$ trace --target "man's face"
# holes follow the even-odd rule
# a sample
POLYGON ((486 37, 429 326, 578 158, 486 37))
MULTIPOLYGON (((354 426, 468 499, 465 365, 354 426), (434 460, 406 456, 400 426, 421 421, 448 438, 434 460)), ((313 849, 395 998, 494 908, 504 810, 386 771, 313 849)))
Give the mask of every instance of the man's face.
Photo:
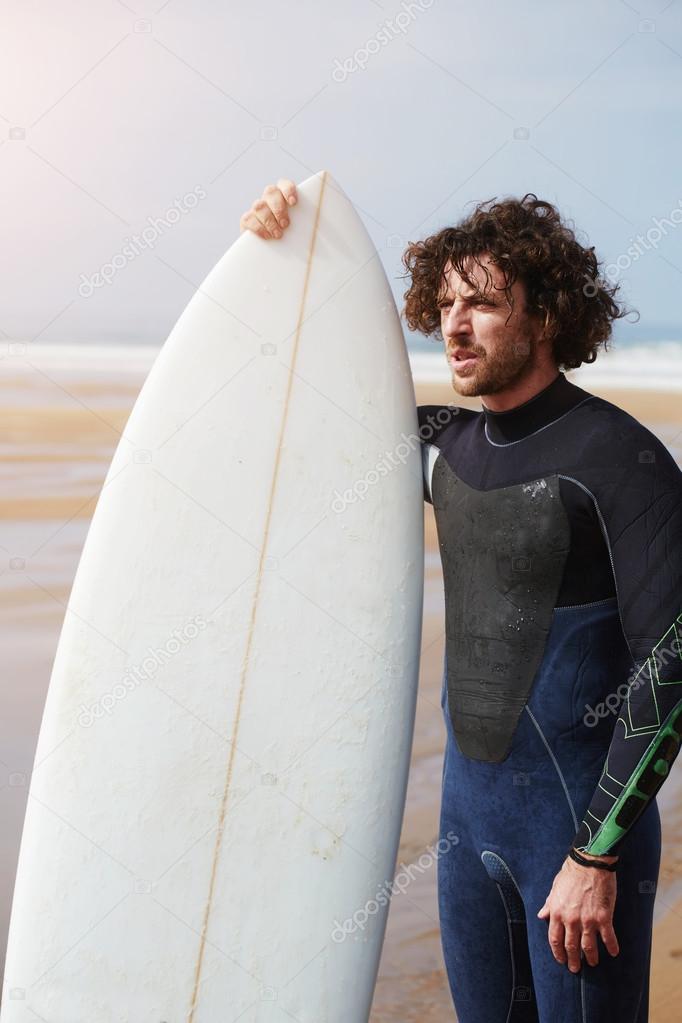
POLYGON ((438 304, 441 314, 441 326, 454 389, 463 396, 475 396, 497 393, 517 382, 535 366, 542 323, 537 316, 529 316, 526 307, 526 290, 523 282, 517 279, 510 290, 515 303, 512 315, 504 291, 504 275, 499 267, 491 263, 488 253, 479 257, 493 280, 486 291, 486 277, 482 268, 472 260, 465 267, 477 285, 476 289, 465 282, 449 263, 445 267, 447 290, 441 291, 438 304))

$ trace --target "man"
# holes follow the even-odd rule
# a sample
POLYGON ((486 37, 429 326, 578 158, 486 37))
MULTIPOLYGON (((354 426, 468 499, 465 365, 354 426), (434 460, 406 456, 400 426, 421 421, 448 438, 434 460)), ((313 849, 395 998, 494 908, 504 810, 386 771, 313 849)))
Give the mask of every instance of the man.
MULTIPOLYGON (((456 392, 482 398, 482 410, 420 406, 425 497, 434 507, 445 583, 446 643, 442 704, 447 731, 440 833, 455 831, 461 840, 438 862, 442 947, 459 1022, 644 1023, 647 1019, 653 903, 660 858, 660 824, 655 796, 678 753, 682 731, 682 474, 664 445, 628 413, 569 382, 562 371, 593 360, 610 335, 613 320, 625 314, 614 301, 617 288, 599 280, 595 250, 583 248, 553 206, 529 196, 480 206, 464 221, 408 248, 403 259, 411 278, 404 311, 410 328, 443 338, 456 392)), ((293 182, 280 180, 242 216, 241 227, 268 237, 280 237, 296 198, 293 182)))

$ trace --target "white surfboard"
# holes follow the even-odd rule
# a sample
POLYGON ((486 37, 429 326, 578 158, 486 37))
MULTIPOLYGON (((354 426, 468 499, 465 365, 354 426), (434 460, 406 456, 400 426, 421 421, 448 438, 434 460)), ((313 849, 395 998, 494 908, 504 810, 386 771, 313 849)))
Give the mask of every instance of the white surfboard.
POLYGON ((270 242, 245 232, 208 275, 172 330, 139 395, 103 486, 75 578, 52 673, 30 789, 12 912, 1 1017, 3 1023, 365 1023, 370 1012, 402 819, 413 728, 420 645, 423 570, 421 465, 412 379, 396 308, 377 254, 352 205, 326 171, 302 183, 285 238, 270 242))

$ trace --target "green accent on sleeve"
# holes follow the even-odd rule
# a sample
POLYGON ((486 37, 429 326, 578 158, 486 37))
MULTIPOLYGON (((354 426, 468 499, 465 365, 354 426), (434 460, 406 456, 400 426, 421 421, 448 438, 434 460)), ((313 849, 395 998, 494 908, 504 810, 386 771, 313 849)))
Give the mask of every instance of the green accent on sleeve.
POLYGON ((591 841, 583 850, 594 855, 608 855, 615 844, 622 838, 655 795, 667 776, 680 748, 682 740, 682 701, 679 702, 663 723, 630 779, 591 841))

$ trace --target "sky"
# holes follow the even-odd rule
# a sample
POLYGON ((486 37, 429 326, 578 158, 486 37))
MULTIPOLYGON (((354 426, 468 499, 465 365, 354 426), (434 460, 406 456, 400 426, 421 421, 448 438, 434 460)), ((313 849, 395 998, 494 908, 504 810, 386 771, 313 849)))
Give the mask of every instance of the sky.
POLYGON ((490 1, 483 6, 444 0, 299 0, 294 4, 253 0, 247 5, 226 0, 59 0, 4 0, 0 7, 0 341, 162 343, 200 282, 239 235, 239 217, 269 182, 284 176, 298 182, 326 168, 354 202, 379 251, 399 308, 407 285, 400 257, 405 245, 458 221, 480 200, 532 192, 556 204, 622 284, 622 298, 641 315, 638 324, 617 323, 615 336, 630 339, 682 338, 682 135, 682 0, 490 1))

